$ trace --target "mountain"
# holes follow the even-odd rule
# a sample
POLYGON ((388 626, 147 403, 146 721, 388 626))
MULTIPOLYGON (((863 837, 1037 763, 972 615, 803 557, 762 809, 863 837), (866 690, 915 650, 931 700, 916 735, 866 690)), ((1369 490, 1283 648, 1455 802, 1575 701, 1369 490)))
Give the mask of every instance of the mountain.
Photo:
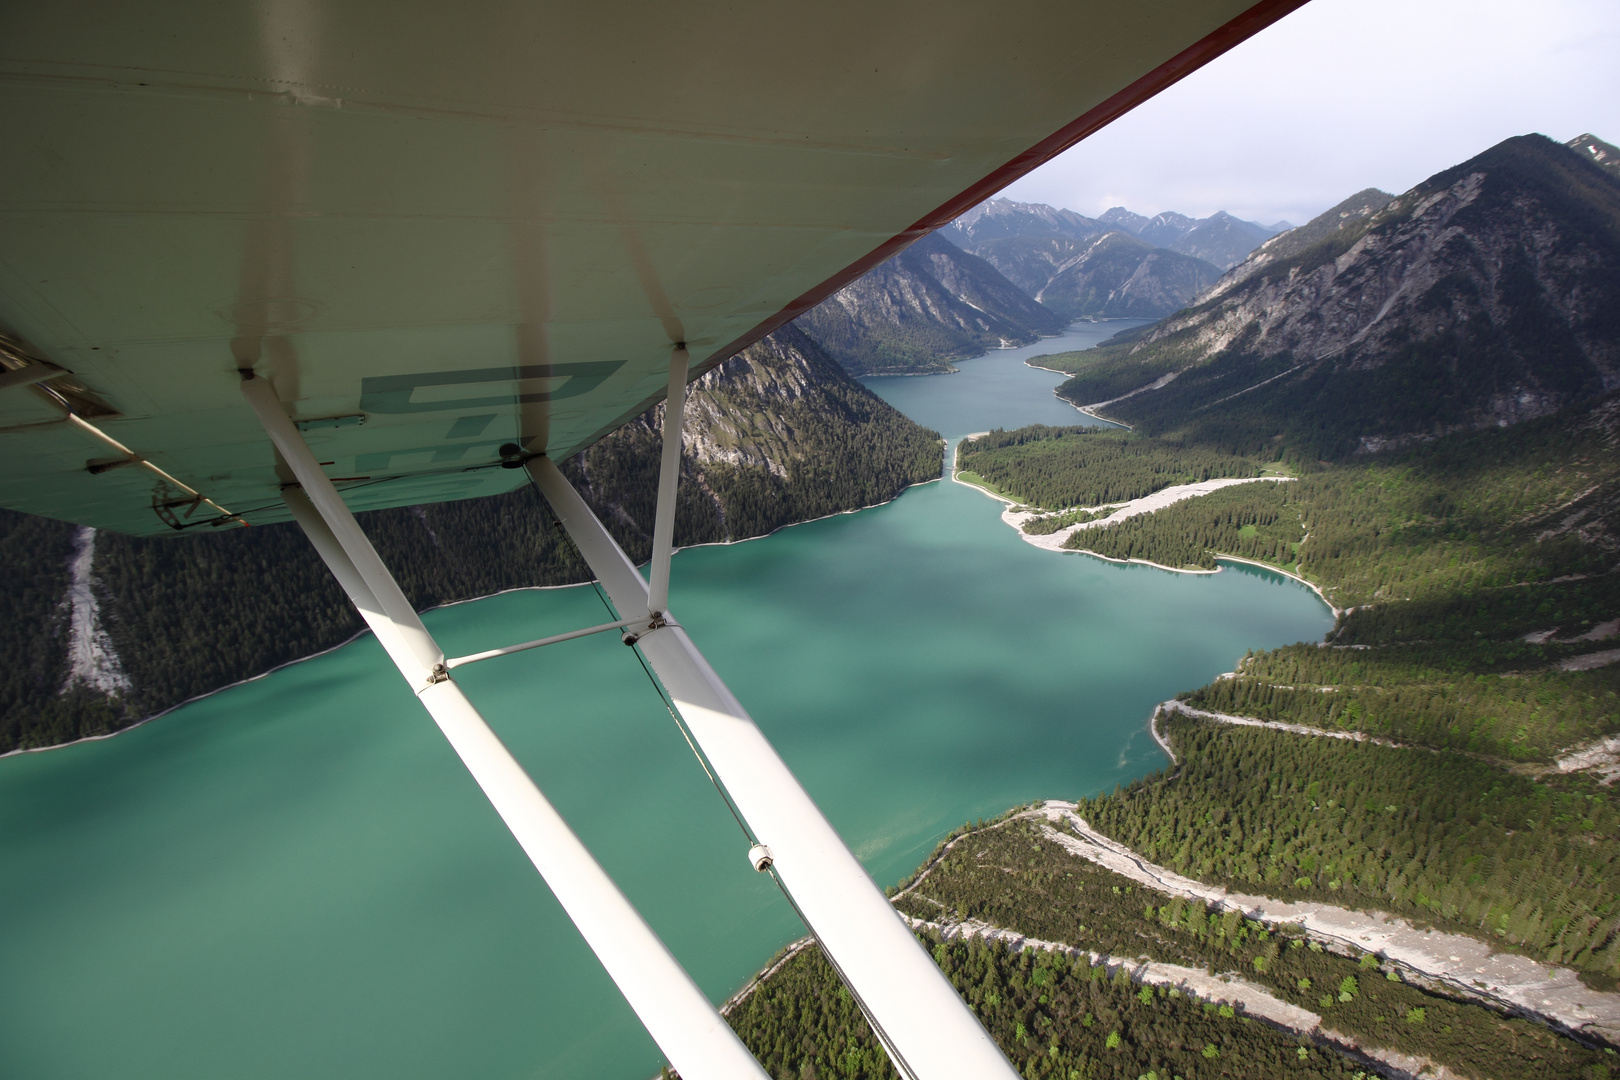
POLYGON ((1375 188, 1368 188, 1349 197, 1302 226, 1289 229, 1264 242, 1245 259, 1240 266, 1233 268, 1221 285, 1228 288, 1264 267, 1299 255, 1342 227, 1368 217, 1387 206, 1396 197, 1375 188))
MULTIPOLYGON (((1140 237, 1144 230, 1158 222, 1160 227, 1173 227, 1174 220, 1192 221, 1183 215, 1171 213, 1159 215, 1157 219, 1148 217, 1128 210, 1123 207, 1112 207, 1097 218, 1098 223, 1111 230, 1116 229, 1140 237)), ((1181 235, 1178 230, 1173 236, 1181 235)))
POLYGON ((978 242, 972 252, 990 264, 1009 281, 1031 298, 1039 299, 1042 291, 1061 269, 1087 252, 1096 241, 1096 236, 1083 239, 1055 237, 1038 238, 1020 237, 1004 237, 978 242))
POLYGON ((1170 250, 1204 260, 1224 270, 1236 265, 1258 246, 1274 235, 1274 230, 1240 219, 1221 211, 1198 222, 1167 246, 1170 250))
POLYGON ((1219 278, 1219 270, 1206 261, 1154 246, 1117 230, 1082 244, 1080 250, 1065 262, 1035 296, 1042 304, 1069 319, 1084 317, 1109 317, 1152 318, 1183 307, 1219 278))
MULTIPOLYGON (((359 618, 295 525, 277 524, 179 540, 130 538, 0 510, 0 557, 12 586, 0 594, 0 638, 14 660, 0 676, 0 753, 115 731, 192 698, 341 643, 361 630, 359 618), (86 612, 92 603, 103 633, 93 636, 94 671, 70 662, 70 619, 86 612)), ((685 453, 675 536, 680 545, 762 536, 779 526, 889 500, 910 484, 938 478, 939 437, 901 415, 857 383, 801 332, 789 326, 732 358, 692 385, 683 431, 685 453)), ((362 525, 418 609, 515 588, 585 581, 590 575, 532 488, 507 495, 359 514, 362 525)), ((570 461, 563 468, 633 559, 649 557, 663 409, 659 406, 570 461)))
POLYGON ((1236 218, 1222 210, 1202 220, 1173 212, 1166 212, 1149 218, 1120 207, 1113 207, 1096 220, 1106 227, 1120 229, 1152 245, 1206 260, 1225 270, 1240 262, 1266 239, 1290 227, 1286 221, 1268 226, 1236 218))
POLYGON ((982 355, 987 349, 1020 346, 1059 332, 1068 321, 1042 306, 1006 279, 993 265, 934 234, 923 238, 798 318, 795 323, 853 375, 950 372, 950 361, 982 355))
POLYGON ((1565 144, 1613 173, 1620 173, 1620 149, 1587 132, 1565 144))
POLYGON ((1121 208, 1113 208, 1121 212, 1121 227, 1154 246, 1170 247, 1200 224, 1200 220, 1175 212, 1164 212, 1144 221, 1138 228, 1131 228, 1139 216, 1121 208))
POLYGON ((1013 237, 1083 239, 1107 231, 1107 227, 1094 220, 1065 209, 1057 209, 1045 204, 1019 202, 997 197, 974 207, 940 231, 940 235, 967 250, 974 250, 976 245, 989 241, 1013 237))
POLYGON ((1370 214, 1337 208, 1305 227, 1322 238, 1301 248, 1284 236, 1223 277, 1199 303, 1126 340, 1085 354, 1060 392, 1077 403, 1113 402, 1106 412, 1151 433, 1177 431, 1238 448, 1282 445, 1307 458, 1347 456, 1425 441, 1447 432, 1509 424, 1546 414, 1620 386, 1620 183, 1600 163, 1538 135, 1516 137, 1424 182, 1370 214))
POLYGON ((1288 223, 1267 227, 1220 212, 1200 220, 1169 211, 1150 218, 1116 206, 1095 219, 1045 205, 996 198, 976 206, 938 234, 987 262, 1027 294, 1068 319, 1080 317, 1162 317, 1191 302, 1205 286, 1288 223))

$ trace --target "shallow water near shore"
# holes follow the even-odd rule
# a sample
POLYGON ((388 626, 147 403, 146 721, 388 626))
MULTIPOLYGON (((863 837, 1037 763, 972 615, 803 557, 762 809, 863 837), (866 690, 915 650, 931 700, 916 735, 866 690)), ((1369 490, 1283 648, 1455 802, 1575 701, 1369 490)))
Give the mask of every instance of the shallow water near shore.
MULTIPOLYGON (((206 699, 114 739, 0 761, 0 1076, 71 1078, 574 1077, 646 1080, 660 1056, 492 810, 369 636, 339 650, 206 699)), ((953 825, 1038 797, 1072 798, 1130 780, 1165 763, 1145 726, 1153 704, 1229 669, 1244 650, 1321 637, 1332 617, 1309 589, 1256 566, 1192 576, 1034 549, 999 521, 1000 503, 946 481, 914 488, 889 505, 787 529, 761 541, 683 551, 674 562, 672 607, 881 885, 899 880, 953 825)), ((719 1001, 802 929, 768 881, 746 866, 743 839, 664 710, 632 652, 605 634, 466 668, 456 678, 704 989, 719 1001)), ((994 353, 951 376, 871 381, 877 391, 949 435, 1026 422, 1085 422, 1012 354, 994 353), (1027 417, 1004 405, 1028 393, 1027 417)), ((517 592, 430 612, 426 621, 452 655, 604 621, 594 589, 517 592)), ((1033 352, 1080 348, 1051 339, 1033 352)))

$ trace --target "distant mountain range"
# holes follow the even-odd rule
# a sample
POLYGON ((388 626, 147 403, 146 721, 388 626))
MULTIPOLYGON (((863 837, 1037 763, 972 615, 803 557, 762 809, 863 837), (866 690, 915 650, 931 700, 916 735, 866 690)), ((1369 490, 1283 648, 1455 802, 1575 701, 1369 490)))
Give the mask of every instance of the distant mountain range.
POLYGON ((1506 425, 1546 415, 1620 387, 1620 176, 1599 156, 1613 150, 1589 135, 1565 145, 1534 135, 1512 138, 1394 198, 1369 188, 1303 226, 1270 240, 1222 277, 1197 303, 1124 340, 1072 359, 1077 376, 1059 391, 1078 404, 1110 403, 1104 411, 1151 434, 1174 432, 1248 451, 1281 443, 1308 457, 1337 458, 1419 443, 1456 431, 1506 425))
POLYGON ((1263 241, 1292 227, 1286 220, 1268 226, 1239 219, 1223 211, 1199 220, 1173 211, 1150 217, 1116 206, 1094 219, 1042 204, 1024 203, 1002 198, 990 200, 965 213, 940 232, 966 250, 983 255, 978 246, 993 241, 1012 239, 1089 239, 1110 232, 1123 232, 1150 245, 1211 262, 1222 270, 1232 267, 1263 241))
POLYGON ((1117 207, 1097 219, 1045 205, 993 198, 847 286, 797 320, 795 324, 854 375, 949 372, 953 361, 981 355, 989 349, 1028 345, 1079 318, 1159 318, 1185 307, 1232 265, 1288 224, 1262 226, 1222 212, 1200 220, 1171 212, 1148 218, 1117 207))

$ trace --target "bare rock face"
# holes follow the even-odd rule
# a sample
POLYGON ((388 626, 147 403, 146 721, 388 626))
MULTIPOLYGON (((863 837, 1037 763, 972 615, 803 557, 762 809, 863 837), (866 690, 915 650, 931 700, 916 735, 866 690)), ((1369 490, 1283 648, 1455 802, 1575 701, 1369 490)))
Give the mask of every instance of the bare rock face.
MULTIPOLYGON (((1199 302, 1098 360, 1112 366, 1114 390, 1136 364, 1142 386, 1179 371, 1173 382, 1120 403, 1118 414, 1151 430, 1194 429, 1249 446, 1284 437, 1309 443, 1320 456, 1376 452, 1455 431, 1532 419, 1620 387, 1620 183, 1597 164, 1541 136, 1515 137, 1376 208, 1381 193, 1363 192, 1300 230, 1305 237, 1278 236, 1220 279, 1199 302)), ((1084 374, 1065 387, 1064 395, 1081 402, 1092 390, 1084 374)))

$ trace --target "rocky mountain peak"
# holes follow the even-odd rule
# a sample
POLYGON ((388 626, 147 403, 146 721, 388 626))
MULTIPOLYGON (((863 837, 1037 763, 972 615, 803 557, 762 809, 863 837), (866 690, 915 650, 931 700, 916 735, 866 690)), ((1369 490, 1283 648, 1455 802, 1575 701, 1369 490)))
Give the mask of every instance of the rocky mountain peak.
POLYGON ((1096 221, 1069 210, 1055 208, 1045 204, 1019 202, 1004 198, 994 198, 974 207, 942 230, 940 235, 965 248, 984 241, 1008 237, 1084 239, 1104 231, 1096 221))
POLYGON ((1143 229, 1154 220, 1129 210, 1121 205, 1109 209, 1097 217, 1097 221, 1108 228, 1121 229, 1133 235, 1139 235, 1143 229))

